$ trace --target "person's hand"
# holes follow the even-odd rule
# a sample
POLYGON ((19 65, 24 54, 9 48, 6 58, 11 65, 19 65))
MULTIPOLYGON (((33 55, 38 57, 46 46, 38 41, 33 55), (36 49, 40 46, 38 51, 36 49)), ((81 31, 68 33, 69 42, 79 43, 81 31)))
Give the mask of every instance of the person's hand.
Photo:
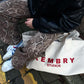
POLYGON ((27 22, 26 20, 25 23, 29 28, 34 29, 33 24, 32 26, 33 18, 27 18, 27 22))

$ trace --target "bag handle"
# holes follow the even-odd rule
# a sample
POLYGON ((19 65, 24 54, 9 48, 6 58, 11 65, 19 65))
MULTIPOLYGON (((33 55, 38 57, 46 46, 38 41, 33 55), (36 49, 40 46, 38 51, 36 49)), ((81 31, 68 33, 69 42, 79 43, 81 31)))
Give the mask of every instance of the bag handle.
POLYGON ((80 34, 77 30, 76 30, 69 32, 67 38, 66 36, 66 40, 70 40, 71 38, 71 40, 75 38, 79 38, 80 34))

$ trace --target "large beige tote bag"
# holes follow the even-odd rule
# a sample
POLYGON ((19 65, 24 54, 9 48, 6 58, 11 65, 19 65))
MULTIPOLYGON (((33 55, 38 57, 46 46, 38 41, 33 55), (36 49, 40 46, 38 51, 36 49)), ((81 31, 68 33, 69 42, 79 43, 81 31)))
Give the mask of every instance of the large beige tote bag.
POLYGON ((46 49, 45 53, 45 57, 40 57, 29 62, 29 64, 27 66, 28 69, 35 69, 35 70, 47 72, 57 74, 70 76, 68 75, 74 75, 82 73, 84 73, 84 40, 80 39, 79 37, 80 33, 75 30, 69 33, 65 33, 59 37, 56 41, 53 41, 51 45, 46 49))

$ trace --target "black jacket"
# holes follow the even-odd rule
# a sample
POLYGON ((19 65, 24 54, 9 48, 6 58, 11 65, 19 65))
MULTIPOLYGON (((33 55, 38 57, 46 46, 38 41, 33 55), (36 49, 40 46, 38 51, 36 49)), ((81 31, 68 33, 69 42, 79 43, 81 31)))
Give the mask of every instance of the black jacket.
POLYGON ((31 14, 31 18, 32 17, 34 18, 33 23, 33 25, 36 30, 38 30, 43 33, 59 33, 68 32, 74 29, 78 26, 79 26, 84 15, 84 0, 28 0, 28 6, 31 14))

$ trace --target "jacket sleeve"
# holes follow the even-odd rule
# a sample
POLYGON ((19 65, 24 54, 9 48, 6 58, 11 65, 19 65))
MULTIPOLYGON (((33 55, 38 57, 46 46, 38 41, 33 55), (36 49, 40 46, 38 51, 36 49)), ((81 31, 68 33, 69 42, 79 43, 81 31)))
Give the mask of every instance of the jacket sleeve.
MULTIPOLYGON (((66 13, 63 13, 59 19, 57 23, 57 21, 52 21, 53 20, 49 21, 45 18, 42 17, 38 18, 34 18, 33 23, 34 28, 39 31, 43 33, 59 33, 70 32, 70 31, 75 29, 76 27, 80 25, 82 19, 84 14, 84 9, 82 8, 80 9, 66 13)), ((56 18, 54 19, 56 20, 56 18)))

